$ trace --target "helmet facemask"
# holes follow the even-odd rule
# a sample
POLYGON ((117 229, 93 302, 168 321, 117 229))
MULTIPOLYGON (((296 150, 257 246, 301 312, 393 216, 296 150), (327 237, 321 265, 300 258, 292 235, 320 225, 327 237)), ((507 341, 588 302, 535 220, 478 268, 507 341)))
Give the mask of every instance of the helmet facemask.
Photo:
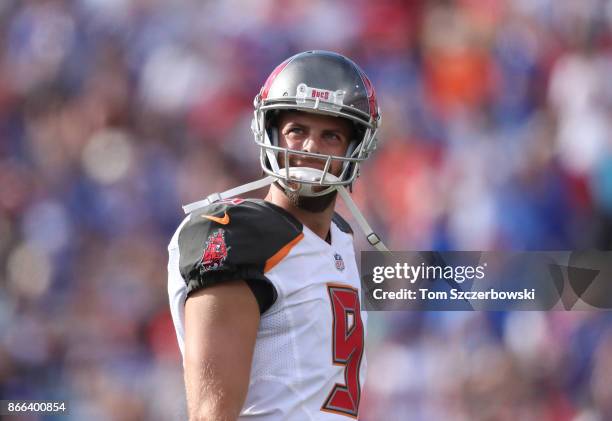
POLYGON ((309 197, 323 196, 335 191, 338 186, 351 186, 353 182, 358 176, 360 163, 369 157, 376 147, 376 136, 378 121, 364 123, 363 118, 359 118, 346 112, 339 106, 338 110, 328 109, 321 106, 322 102, 317 98, 313 100, 306 99, 301 103, 287 102, 264 104, 259 94, 255 99, 255 108, 252 126, 256 144, 260 147, 260 163, 265 174, 275 177, 277 181, 286 191, 309 197), (278 135, 277 115, 279 110, 310 112, 344 118, 351 122, 354 127, 355 138, 351 140, 344 156, 338 156, 295 150, 280 146, 278 135), (320 160, 324 165, 323 170, 307 167, 292 167, 288 165, 281 165, 281 162, 289 163, 292 157, 301 157, 320 160), (331 170, 335 161, 342 162, 342 169, 339 175, 334 175, 331 170))

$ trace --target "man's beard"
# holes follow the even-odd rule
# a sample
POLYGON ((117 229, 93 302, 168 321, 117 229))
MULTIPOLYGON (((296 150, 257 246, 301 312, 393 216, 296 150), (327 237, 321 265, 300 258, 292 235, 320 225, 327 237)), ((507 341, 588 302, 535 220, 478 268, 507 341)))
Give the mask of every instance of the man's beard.
MULTIPOLYGON (((335 190, 322 196, 314 196, 316 197, 298 195, 298 191, 283 189, 291 204, 296 207, 312 213, 320 213, 327 209, 334 201, 337 195, 337 191, 335 190)), ((308 159, 305 159, 294 156, 289 156, 289 162, 292 167, 297 167, 308 166, 308 159)), ((313 159, 311 167, 321 169, 315 164, 320 163, 317 159, 313 159)), ((280 164, 281 168, 284 168, 284 157, 279 157, 280 164)))
POLYGON ((334 201, 337 195, 337 190, 321 196, 312 197, 299 195, 298 191, 284 190, 291 204, 296 207, 312 213, 320 213, 327 209, 334 201))

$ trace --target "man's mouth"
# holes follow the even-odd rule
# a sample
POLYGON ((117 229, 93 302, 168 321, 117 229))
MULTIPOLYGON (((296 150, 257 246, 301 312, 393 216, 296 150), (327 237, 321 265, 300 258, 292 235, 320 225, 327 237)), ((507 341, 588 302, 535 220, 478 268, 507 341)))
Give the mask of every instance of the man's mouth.
POLYGON ((325 163, 323 160, 317 159, 290 158, 289 161, 291 167, 307 167, 317 169, 322 171, 325 167, 325 163))

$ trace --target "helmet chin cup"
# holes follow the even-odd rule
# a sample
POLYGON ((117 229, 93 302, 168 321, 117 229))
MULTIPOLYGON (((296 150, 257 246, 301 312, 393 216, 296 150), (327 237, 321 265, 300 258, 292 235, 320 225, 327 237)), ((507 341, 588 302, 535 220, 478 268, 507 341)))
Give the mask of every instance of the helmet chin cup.
POLYGON ((296 192, 301 196, 310 197, 322 196, 330 193, 336 190, 337 185, 329 185, 329 183, 339 183, 340 179, 334 175, 315 168, 305 167, 290 167, 288 168, 280 168, 275 174, 279 177, 278 182, 282 185, 285 190, 296 192))

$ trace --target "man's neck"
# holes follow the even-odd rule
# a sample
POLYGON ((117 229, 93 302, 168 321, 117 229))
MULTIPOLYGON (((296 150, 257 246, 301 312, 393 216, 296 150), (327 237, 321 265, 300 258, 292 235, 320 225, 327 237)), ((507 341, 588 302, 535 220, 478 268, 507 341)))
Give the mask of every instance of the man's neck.
POLYGON ((273 184, 270 188, 265 200, 270 202, 284 209, 290 213, 317 235, 325 241, 328 237, 335 206, 335 200, 325 209, 321 212, 310 212, 295 206, 277 185, 273 184))

